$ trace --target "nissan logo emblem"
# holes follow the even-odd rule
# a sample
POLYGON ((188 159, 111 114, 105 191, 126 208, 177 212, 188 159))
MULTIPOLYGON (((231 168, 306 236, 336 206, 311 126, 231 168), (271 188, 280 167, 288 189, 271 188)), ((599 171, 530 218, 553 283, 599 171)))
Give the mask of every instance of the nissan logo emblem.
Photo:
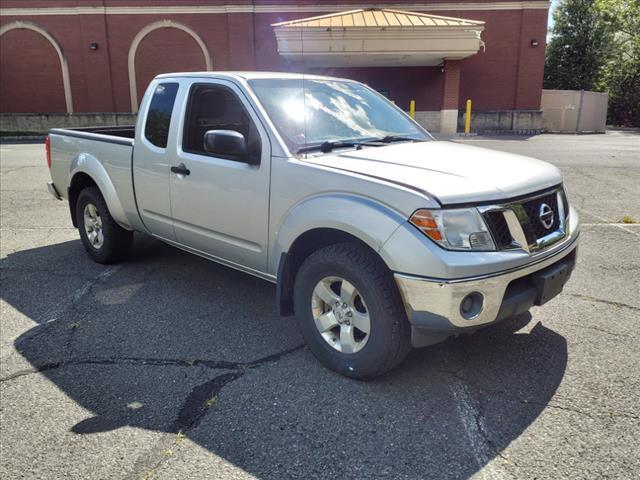
POLYGON ((539 218, 542 225, 548 230, 553 226, 554 220, 554 213, 550 206, 545 203, 541 203, 539 211, 539 218))

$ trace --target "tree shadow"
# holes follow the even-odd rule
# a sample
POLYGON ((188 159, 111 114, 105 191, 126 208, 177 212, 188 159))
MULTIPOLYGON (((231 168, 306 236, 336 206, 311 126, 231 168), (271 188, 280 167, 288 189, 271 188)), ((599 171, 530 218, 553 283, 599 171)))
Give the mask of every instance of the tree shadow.
MULTIPOLYGON (((324 370, 302 346, 293 319, 277 316, 273 285, 177 250, 145 237, 138 237, 132 260, 114 268, 95 265, 84 254, 78 240, 12 253, 0 261, 3 300, 38 324, 15 340, 15 347, 34 369, 10 372, 5 380, 39 372, 93 415, 68 428, 78 435, 89 435, 129 426, 182 435, 255 476, 264 479, 336 476, 342 478, 468 478, 492 461, 540 415, 560 384, 567 364, 567 348, 565 338, 537 322, 533 327, 530 314, 492 326, 471 336, 457 337, 437 346, 414 351, 398 369, 372 382, 356 382, 324 370)), ((156 468, 163 463, 162 450, 146 452, 136 469, 156 468)))

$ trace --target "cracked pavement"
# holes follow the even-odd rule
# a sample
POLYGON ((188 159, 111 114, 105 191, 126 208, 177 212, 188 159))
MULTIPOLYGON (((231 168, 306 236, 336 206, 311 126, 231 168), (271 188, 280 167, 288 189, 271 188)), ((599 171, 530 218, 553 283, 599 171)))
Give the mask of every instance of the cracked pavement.
POLYGON ((640 226, 618 224, 626 214, 640 221, 640 134, 613 132, 605 135, 478 138, 454 140, 531 156, 554 162, 564 173, 570 198, 579 210, 583 224, 577 270, 561 296, 526 315, 433 347, 414 351, 398 369, 372 382, 356 382, 323 369, 304 346, 292 319, 277 316, 272 285, 137 235, 133 258, 120 265, 104 267, 89 261, 69 220, 66 203, 54 201, 46 191, 47 172, 42 144, 0 144, 0 478, 154 479, 193 478, 247 479, 330 478, 453 479, 480 478, 632 478, 640 476, 640 411, 640 349, 637 329, 640 310, 640 226))

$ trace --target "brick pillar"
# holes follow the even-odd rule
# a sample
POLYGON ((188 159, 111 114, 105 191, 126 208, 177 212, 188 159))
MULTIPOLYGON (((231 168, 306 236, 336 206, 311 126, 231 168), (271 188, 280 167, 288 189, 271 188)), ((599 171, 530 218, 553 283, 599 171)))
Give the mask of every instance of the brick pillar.
POLYGON ((458 108, 459 104, 460 78, 460 60, 445 60, 444 65, 444 74, 443 89, 442 108, 440 112, 440 133, 456 133, 457 129, 458 108))
POLYGON ((540 108, 544 69, 545 45, 547 22, 546 10, 521 10, 522 15, 519 50, 519 57, 517 65, 517 79, 514 106, 515 110, 539 110, 540 108), (537 47, 531 45, 532 40, 537 40, 539 43, 537 47))

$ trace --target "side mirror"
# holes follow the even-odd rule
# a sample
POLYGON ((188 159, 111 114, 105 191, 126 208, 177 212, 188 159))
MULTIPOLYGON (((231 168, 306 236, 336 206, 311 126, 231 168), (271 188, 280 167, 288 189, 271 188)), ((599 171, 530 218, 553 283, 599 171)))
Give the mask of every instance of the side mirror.
POLYGON ((247 142, 243 134, 232 130, 208 130, 204 136, 204 148, 206 152, 217 155, 229 156, 243 158, 248 156, 247 142))

